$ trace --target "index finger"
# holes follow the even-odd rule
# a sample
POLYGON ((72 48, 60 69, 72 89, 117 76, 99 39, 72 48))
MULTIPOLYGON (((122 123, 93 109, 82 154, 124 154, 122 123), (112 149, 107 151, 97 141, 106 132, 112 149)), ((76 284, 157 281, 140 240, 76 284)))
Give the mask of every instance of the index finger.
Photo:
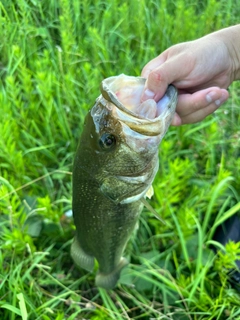
POLYGON ((143 68, 141 74, 142 77, 147 78, 151 71, 152 71, 161 65, 166 61, 164 54, 160 54, 160 55, 148 62, 143 68))

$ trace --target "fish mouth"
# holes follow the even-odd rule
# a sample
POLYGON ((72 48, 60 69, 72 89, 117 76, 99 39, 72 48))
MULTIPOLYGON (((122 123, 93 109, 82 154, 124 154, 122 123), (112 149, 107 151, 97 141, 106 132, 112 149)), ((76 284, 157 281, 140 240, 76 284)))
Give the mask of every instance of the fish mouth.
POLYGON ((178 95, 177 90, 173 85, 169 85, 164 96, 157 102, 153 99, 149 99, 141 103, 141 97, 144 89, 146 78, 129 76, 122 74, 121 75, 105 79, 101 85, 101 90, 103 98, 113 104, 117 108, 114 108, 114 116, 120 121, 126 125, 132 130, 138 133, 149 136, 155 136, 161 134, 165 134, 166 131, 171 122, 174 115, 177 102, 177 97, 178 95))

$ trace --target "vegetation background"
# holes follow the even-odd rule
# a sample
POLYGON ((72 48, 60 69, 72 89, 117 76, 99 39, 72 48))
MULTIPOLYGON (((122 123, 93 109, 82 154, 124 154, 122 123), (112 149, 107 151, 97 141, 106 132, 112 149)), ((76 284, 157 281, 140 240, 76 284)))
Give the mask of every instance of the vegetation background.
POLYGON ((0 316, 2 320, 103 319, 240 319, 240 293, 228 280, 228 272, 235 268, 234 261, 240 254, 240 244, 231 242, 224 247, 214 240, 213 236, 216 229, 222 222, 240 210, 240 156, 239 140, 240 136, 240 85, 238 81, 230 87, 230 99, 215 114, 199 124, 171 128, 160 147, 160 169, 154 183, 155 195, 151 203, 168 224, 163 225, 145 210, 141 217, 139 227, 127 247, 126 256, 132 261, 124 271, 116 289, 108 292, 94 286, 94 275, 75 268, 69 253, 69 249, 74 233, 73 220, 65 214, 71 209, 71 175, 73 158, 81 131, 84 116, 99 94, 99 84, 103 78, 122 73, 138 76, 145 63, 173 44, 194 39, 213 31, 239 22, 240 7, 236 0, 158 0, 105 1, 101 0, 1 0, 0 5, 0 168, 0 316))

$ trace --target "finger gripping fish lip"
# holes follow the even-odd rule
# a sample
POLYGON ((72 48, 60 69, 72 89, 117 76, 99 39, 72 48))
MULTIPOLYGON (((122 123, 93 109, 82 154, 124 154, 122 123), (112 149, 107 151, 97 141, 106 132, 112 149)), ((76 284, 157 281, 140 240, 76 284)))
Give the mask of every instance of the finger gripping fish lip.
POLYGON ((121 123, 126 125, 128 129, 146 136, 156 136, 160 134, 163 136, 166 132, 173 118, 175 111, 177 100, 177 90, 173 85, 169 85, 164 96, 156 103, 154 99, 149 99, 141 103, 141 95, 144 89, 146 78, 127 76, 121 73, 121 75, 108 78, 102 81, 101 89, 102 95, 97 100, 91 112, 97 130, 100 131, 99 126, 99 119, 103 117, 106 110, 116 119, 118 119, 121 123))
POLYGON ((169 85, 165 94, 160 100, 156 103, 154 99, 149 99, 141 103, 141 96, 144 90, 144 87, 146 80, 145 78, 128 76, 121 74, 121 75, 108 78, 102 81, 101 88, 102 95, 104 99, 117 107, 119 113, 123 113, 125 117, 132 118, 137 118, 141 121, 145 120, 149 121, 154 122, 160 117, 162 118, 168 116, 169 113, 172 113, 173 109, 175 110, 177 98, 177 89, 173 85, 169 85))

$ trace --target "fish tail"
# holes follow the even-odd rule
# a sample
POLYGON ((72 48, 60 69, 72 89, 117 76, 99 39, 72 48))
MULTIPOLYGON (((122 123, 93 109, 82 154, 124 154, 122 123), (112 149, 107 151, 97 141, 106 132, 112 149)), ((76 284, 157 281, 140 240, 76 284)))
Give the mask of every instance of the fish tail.
POLYGON ((107 274, 100 272, 97 275, 95 281, 96 286, 98 286, 107 289, 113 289, 115 286, 120 276, 120 274, 122 270, 128 263, 128 261, 124 258, 122 257, 118 265, 111 273, 107 274))
POLYGON ((76 238, 74 238, 74 240, 71 246, 71 255, 76 265, 86 270, 91 272, 93 270, 94 266, 94 257, 85 253, 83 249, 80 246, 76 238))

